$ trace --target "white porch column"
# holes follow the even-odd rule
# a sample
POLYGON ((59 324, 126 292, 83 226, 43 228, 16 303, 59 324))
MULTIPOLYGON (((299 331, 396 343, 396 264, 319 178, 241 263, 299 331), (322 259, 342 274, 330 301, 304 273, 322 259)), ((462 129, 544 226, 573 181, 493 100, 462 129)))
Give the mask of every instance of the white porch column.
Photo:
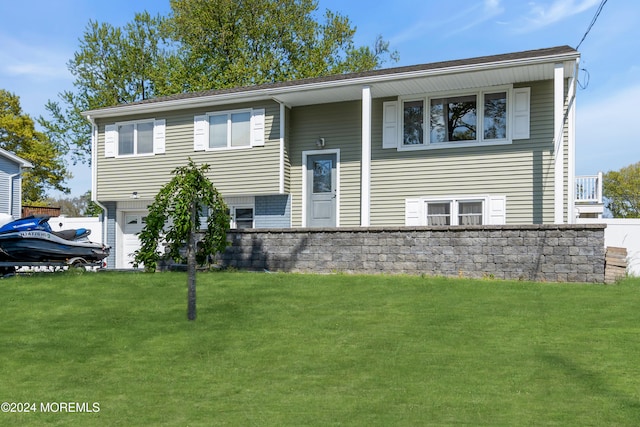
POLYGON ((279 143, 279 194, 283 194, 286 192, 284 191, 285 185, 284 183, 285 179, 285 161, 284 157, 285 153, 285 117, 286 109, 284 103, 280 102, 280 108, 279 112, 280 116, 279 125, 280 128, 279 143))
POLYGON ((563 142, 564 114, 564 63, 555 64, 554 77, 554 223, 559 224, 564 223, 564 146, 563 142))
POLYGON ((361 226, 366 227, 370 225, 370 180, 371 158, 371 107, 372 100, 371 95, 371 86, 364 86, 362 89, 362 142, 361 177, 361 226))

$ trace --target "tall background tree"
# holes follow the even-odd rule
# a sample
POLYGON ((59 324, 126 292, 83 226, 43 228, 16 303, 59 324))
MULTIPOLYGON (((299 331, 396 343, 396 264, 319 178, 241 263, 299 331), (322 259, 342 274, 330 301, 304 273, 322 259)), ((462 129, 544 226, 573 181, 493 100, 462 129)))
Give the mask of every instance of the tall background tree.
POLYGON ((139 236, 141 247, 135 253, 135 265, 144 264, 145 270, 155 270, 158 261, 162 255, 157 249, 163 241, 168 247, 168 257, 176 261, 184 260, 181 250, 186 247, 186 260, 188 272, 188 320, 196 320, 196 266, 205 262, 209 256, 221 251, 226 247, 226 234, 230 225, 228 210, 222 198, 206 175, 209 165, 197 166, 190 158, 188 165, 176 168, 173 172, 174 177, 159 192, 150 206, 145 225, 139 236), (201 239, 197 240, 196 235, 201 229, 200 215, 203 211, 207 213, 207 225, 201 239))
POLYGON ((356 46, 354 42, 355 28, 348 18, 327 10, 321 16, 316 0, 172 0, 170 15, 152 17, 146 12, 137 14, 132 22, 120 28, 105 23, 89 22, 78 49, 68 66, 74 78, 74 90, 63 92, 58 101, 49 101, 46 107, 49 118, 38 118, 48 138, 70 153, 74 162, 90 162, 90 124, 80 115, 82 111, 179 93, 251 85, 379 68, 386 60, 397 61, 397 53, 389 51, 389 44, 380 36, 370 46, 356 46))
POLYGON ((47 119, 40 117, 38 121, 51 141, 63 148, 70 155, 73 162, 89 163, 90 159, 90 150, 91 124, 81 115, 82 111, 125 103, 129 103, 150 98, 156 95, 155 81, 161 81, 166 59, 169 54, 165 50, 159 27, 164 18, 152 17, 145 12, 134 15, 134 20, 122 28, 115 27, 109 24, 90 21, 80 42, 79 49, 68 63, 69 70, 74 77, 74 91, 64 91, 59 95, 60 101, 49 100, 45 108, 51 116, 47 119))
POLYGON ((23 203, 28 204, 36 203, 45 197, 47 189, 53 189, 64 192, 70 191, 63 183, 69 175, 62 157, 64 151, 57 143, 50 141, 44 133, 36 131, 33 119, 22 111, 19 97, 5 90, 0 89, 0 147, 32 163, 34 167, 23 172, 23 203))
POLYGON ((618 171, 610 171, 603 175, 603 195, 605 199, 606 208, 611 212, 614 218, 640 218, 640 162, 622 168, 618 171))

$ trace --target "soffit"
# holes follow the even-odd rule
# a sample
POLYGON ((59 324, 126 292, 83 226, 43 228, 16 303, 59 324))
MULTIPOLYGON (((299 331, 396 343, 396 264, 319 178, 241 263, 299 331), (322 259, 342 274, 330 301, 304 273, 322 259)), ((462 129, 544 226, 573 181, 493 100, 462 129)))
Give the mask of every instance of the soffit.
MULTIPOLYGON (((425 94, 521 83, 553 79, 555 64, 548 63, 497 69, 418 76, 410 76, 403 78, 345 84, 338 87, 312 88, 305 89, 298 87, 296 91, 274 94, 273 98, 291 107, 336 102, 341 102, 361 99, 363 86, 370 86, 373 98, 393 97, 417 94, 425 94)), ((564 72, 565 77, 573 74, 570 63, 566 63, 564 72)))
POLYGON ((427 64, 343 75, 338 75, 240 88, 218 90, 187 94, 180 94, 123 105, 90 111, 82 113, 93 118, 123 116, 133 114, 147 114, 191 108, 204 108, 239 103, 275 100, 291 107, 358 100, 362 99, 362 88, 369 85, 373 98, 379 98, 462 90, 553 79, 556 64, 564 64, 564 77, 572 76, 579 57, 578 52, 566 46, 555 48, 440 63, 427 64))

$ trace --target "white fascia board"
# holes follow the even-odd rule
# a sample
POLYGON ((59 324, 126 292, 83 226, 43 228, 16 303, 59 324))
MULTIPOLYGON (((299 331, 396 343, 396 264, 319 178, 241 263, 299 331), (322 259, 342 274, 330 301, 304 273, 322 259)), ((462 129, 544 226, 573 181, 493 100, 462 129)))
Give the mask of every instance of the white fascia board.
POLYGON ((33 168, 34 166, 32 163, 8 151, 1 148, 0 149, 0 156, 2 156, 18 164, 23 168, 33 168))
POLYGON ((570 61, 574 61, 579 58, 579 54, 575 53, 556 55, 472 64, 440 68, 400 72, 307 83, 290 82, 291 85, 257 89, 249 89, 237 92, 199 96, 140 104, 122 105, 82 112, 83 117, 90 115, 96 118, 104 118, 134 114, 145 114, 190 108, 220 105, 236 102, 248 102, 270 100, 292 92, 311 91, 349 86, 362 86, 383 82, 433 76, 438 76, 513 67, 570 61))

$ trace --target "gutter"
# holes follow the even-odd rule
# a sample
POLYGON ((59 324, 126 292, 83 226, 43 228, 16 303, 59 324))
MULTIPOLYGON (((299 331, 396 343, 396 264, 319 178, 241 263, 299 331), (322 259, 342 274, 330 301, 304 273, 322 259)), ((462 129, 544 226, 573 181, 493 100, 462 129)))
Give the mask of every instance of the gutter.
POLYGON ((371 76, 349 77, 338 75, 329 80, 319 82, 303 83, 292 81, 286 86, 268 87, 260 89, 250 89, 200 96, 194 96, 180 99, 160 101, 140 104, 123 105, 82 112, 81 115, 104 118, 133 113, 152 113, 183 108, 196 108, 200 106, 208 106, 233 102, 249 102, 276 98, 280 95, 285 95, 293 92, 310 91, 351 86, 363 86, 389 81, 454 74, 487 70, 496 70, 514 67, 574 61, 581 55, 573 53, 568 53, 530 58, 522 58, 488 62, 477 64, 466 64, 446 67, 408 71, 393 72, 371 76))

